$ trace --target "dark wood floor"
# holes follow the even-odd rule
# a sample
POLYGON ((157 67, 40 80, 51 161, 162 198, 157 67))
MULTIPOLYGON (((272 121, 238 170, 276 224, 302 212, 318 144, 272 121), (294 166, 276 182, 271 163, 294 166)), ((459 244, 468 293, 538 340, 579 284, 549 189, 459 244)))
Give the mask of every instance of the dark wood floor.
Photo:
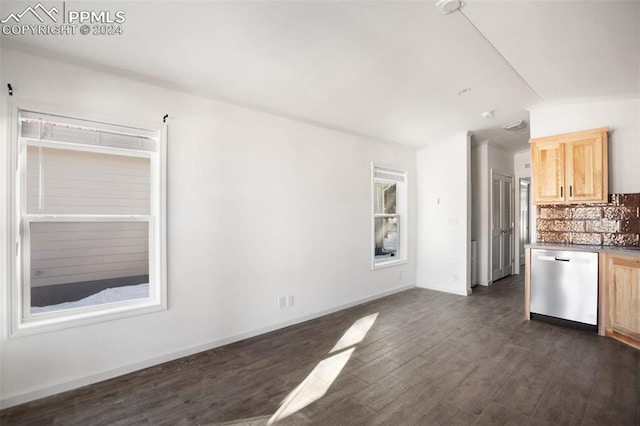
POLYGON ((613 425, 638 424, 640 400, 639 379, 640 359, 637 351, 594 334, 523 319, 523 282, 517 277, 509 277, 488 288, 475 288, 472 297, 462 297, 421 289, 413 289, 305 323, 45 399, 4 410, 0 415, 1 425, 125 425, 266 424, 286 397, 325 359, 346 330, 359 319, 378 312, 377 318, 325 395, 276 424, 360 425, 510 424, 613 425))

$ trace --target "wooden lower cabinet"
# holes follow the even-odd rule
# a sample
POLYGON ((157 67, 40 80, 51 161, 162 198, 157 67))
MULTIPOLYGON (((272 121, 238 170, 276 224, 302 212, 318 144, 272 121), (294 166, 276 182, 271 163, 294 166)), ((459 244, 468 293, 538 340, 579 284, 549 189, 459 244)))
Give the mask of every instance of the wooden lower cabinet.
POLYGON ((608 254, 606 265, 606 285, 607 289, 605 297, 607 298, 606 307, 607 312, 605 330, 606 335, 640 349, 640 257, 627 256, 608 254))

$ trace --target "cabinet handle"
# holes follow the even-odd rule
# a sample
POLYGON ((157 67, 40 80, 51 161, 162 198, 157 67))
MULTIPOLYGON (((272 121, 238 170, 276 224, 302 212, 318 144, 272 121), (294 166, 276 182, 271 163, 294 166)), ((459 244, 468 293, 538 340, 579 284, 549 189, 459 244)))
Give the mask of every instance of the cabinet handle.
POLYGON ((570 185, 570 192, 569 196, 572 196, 572 185, 570 185))
POLYGON ((563 188, 561 185, 560 190, 560 196, 563 197, 563 188))

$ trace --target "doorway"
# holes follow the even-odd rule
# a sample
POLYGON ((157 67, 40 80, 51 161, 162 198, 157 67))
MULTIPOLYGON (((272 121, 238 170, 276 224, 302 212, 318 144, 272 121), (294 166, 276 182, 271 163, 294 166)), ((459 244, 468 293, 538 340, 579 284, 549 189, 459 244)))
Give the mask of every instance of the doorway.
POLYGON ((519 265, 525 265, 525 253, 524 246, 530 243, 530 216, 529 212, 530 198, 530 178, 519 178, 519 187, 520 191, 519 194, 520 202, 519 221, 520 225, 519 234, 519 265))
POLYGON ((495 281, 513 273, 514 255, 514 246, 513 199, 513 177, 497 173, 491 170, 491 237, 490 241, 491 267, 491 280, 495 281))

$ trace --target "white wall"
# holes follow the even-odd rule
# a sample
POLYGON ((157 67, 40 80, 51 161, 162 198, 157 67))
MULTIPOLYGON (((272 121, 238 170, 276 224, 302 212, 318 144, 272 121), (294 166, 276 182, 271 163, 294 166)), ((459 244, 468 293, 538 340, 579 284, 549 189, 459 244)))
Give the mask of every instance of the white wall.
POLYGON ((470 272, 469 267, 471 238, 469 208, 471 200, 470 195, 470 136, 465 132, 453 136, 436 144, 420 149, 417 154, 417 168, 418 202, 417 209, 418 221, 417 286, 464 295, 470 294, 470 272))
POLYGON ((522 151, 516 152, 513 156, 513 167, 514 173, 517 178, 525 178, 531 176, 531 153, 530 148, 522 151))
POLYGON ((640 133, 640 98, 592 102, 568 103, 543 105, 530 110, 531 130, 531 137, 534 138, 602 127, 609 127, 609 193, 635 193, 640 192, 640 133))
POLYGON ((490 203, 491 175, 492 171, 498 173, 509 176, 514 176, 513 155, 489 141, 485 141, 473 146, 472 163, 473 180, 472 215, 472 234, 478 245, 478 284, 486 286, 491 284, 491 272, 490 243, 491 207, 490 203))
MULTIPOLYGON (((81 68, 4 50, 2 54, 2 87, 12 83, 15 103, 30 101, 48 105, 47 111, 70 110, 117 122, 121 120, 159 123, 168 112, 168 311, 11 339, 3 329, 0 353, 0 392, 4 407, 131 371, 142 367, 293 323, 340 307, 415 285, 415 216, 409 217, 409 263, 398 266, 371 271, 371 162, 385 164, 409 172, 409 212, 415 212, 416 151, 406 147, 384 144, 286 119, 81 68), (295 295, 295 306, 283 310, 275 307, 278 295, 295 295)), ((448 216, 457 215, 460 225, 454 228, 455 239, 445 244, 459 248, 464 240, 464 199, 455 192, 465 187, 465 176, 452 177, 452 202, 448 216)), ((6 143, 0 146, 0 185, 1 213, 0 270, 6 271, 6 176, 6 143)), ((450 168, 449 159, 464 169, 465 152, 462 139, 446 150, 449 160, 436 159, 433 163, 442 167, 438 183, 450 168)), ((7 324, 7 276, 1 275, 2 324, 7 324)), ((465 262, 459 259, 452 270, 460 274, 459 288, 464 289, 465 262)), ((7 126, 7 112, 5 107, 1 125, 7 126)), ((449 197, 442 192, 443 201, 449 210, 449 197)))

